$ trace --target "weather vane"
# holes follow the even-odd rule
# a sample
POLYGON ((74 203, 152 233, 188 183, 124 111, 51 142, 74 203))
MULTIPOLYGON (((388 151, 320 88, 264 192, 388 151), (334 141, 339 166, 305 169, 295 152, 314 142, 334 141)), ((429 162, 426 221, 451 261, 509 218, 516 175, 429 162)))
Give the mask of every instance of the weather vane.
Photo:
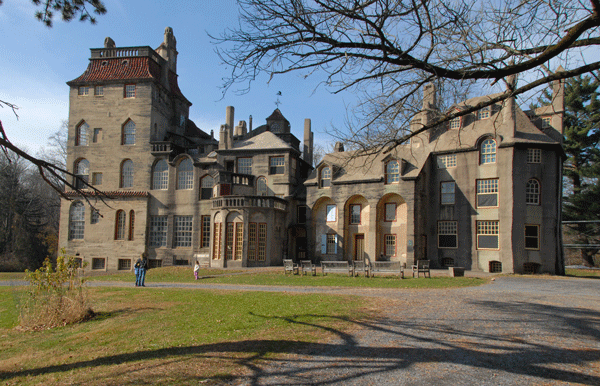
POLYGON ((277 107, 278 108, 281 103, 282 103, 278 97, 282 95, 281 91, 278 91, 276 95, 277 95, 277 98, 275 103, 277 107))

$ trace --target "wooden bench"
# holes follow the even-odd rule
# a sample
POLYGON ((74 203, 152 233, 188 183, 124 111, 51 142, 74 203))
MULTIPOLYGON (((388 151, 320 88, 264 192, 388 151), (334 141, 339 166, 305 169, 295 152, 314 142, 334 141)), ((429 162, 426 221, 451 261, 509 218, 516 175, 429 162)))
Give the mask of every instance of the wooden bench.
POLYGON ((312 272, 313 276, 317 275, 316 274, 316 265, 311 262, 313 261, 309 260, 302 260, 300 263, 300 267, 303 275, 308 272, 312 272))
POLYGON ((297 274, 299 273, 299 269, 298 265, 293 262, 293 260, 289 259, 285 259, 283 260, 284 266, 284 271, 287 276, 288 272, 291 274, 297 274))
POLYGON ((424 277, 427 277, 427 274, 431 279, 430 272, 430 264, 429 260, 417 260, 417 264, 413 265, 412 266, 412 275, 414 279, 415 273, 417 273, 417 277, 418 279, 420 273, 423 273, 424 277))
POLYGON ((404 278, 404 265, 399 261, 375 261, 370 264, 370 275, 374 277, 376 273, 386 273, 397 274, 399 278, 404 278))
POLYGON ((327 273, 345 273, 349 275, 353 275, 353 267, 346 261, 321 261, 322 273, 324 277, 327 273))
POLYGON ((354 260, 352 263, 353 275, 356 276, 360 275, 360 273, 363 273, 364 277, 369 275, 369 266, 366 264, 364 260, 354 260))

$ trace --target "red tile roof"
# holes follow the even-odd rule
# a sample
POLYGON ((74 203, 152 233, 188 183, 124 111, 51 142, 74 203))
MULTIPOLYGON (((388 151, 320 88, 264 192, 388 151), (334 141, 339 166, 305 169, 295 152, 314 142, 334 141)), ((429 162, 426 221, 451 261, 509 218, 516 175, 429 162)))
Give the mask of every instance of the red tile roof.
MULTIPOLYGON (((90 190, 83 190, 86 196, 91 197, 96 197, 110 199, 122 197, 148 197, 149 193, 146 191, 106 191, 98 192, 90 190)), ((79 192, 75 191, 68 191, 64 194, 69 197, 80 197, 83 195, 79 192)))
MULTIPOLYGON (((87 69, 81 76, 67 83, 69 85, 86 82, 121 80, 153 79, 160 80, 160 76, 161 72, 160 65, 149 57, 121 57, 119 58, 107 58, 91 59, 87 69)), ((181 93, 177 87, 178 94, 181 93)))

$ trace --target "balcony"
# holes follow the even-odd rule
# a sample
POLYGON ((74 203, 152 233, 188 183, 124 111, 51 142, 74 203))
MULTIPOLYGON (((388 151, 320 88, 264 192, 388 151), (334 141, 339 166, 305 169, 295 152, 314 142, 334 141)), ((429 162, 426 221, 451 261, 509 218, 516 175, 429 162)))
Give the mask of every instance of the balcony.
POLYGON ((229 196, 225 197, 214 198, 212 202, 212 208, 215 209, 240 208, 272 208, 277 210, 286 211, 287 209, 287 202, 283 199, 275 197, 251 196, 229 196))
POLYGON ((91 49, 91 59, 104 58, 116 58, 139 57, 149 57, 153 59, 157 63, 161 64, 165 61, 161 56, 157 54, 155 50, 148 46, 140 46, 136 47, 129 47, 109 48, 105 48, 91 49))
POLYGON ((171 142, 165 142, 153 142, 151 143, 152 147, 151 153, 156 156, 165 155, 166 155, 170 154, 172 150, 173 150, 171 146, 171 142))

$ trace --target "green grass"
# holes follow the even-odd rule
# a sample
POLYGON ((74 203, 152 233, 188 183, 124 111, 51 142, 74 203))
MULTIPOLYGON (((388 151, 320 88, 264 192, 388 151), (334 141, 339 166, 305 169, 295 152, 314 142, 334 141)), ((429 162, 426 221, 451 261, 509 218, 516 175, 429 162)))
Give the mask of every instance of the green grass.
POLYGON ((0 272, 0 280, 25 280, 25 273, 23 272, 0 272))
POLYGON ((566 275, 569 276, 575 277, 590 278, 600 278, 600 270, 596 269, 595 270, 587 269, 566 269, 566 275))
POLYGON ((136 384, 142 379, 153 384, 198 385, 200 380, 208 380, 208 384, 233 377, 263 359, 270 359, 301 350, 312 343, 324 341, 334 334, 341 334, 368 316, 362 307, 362 298, 316 294, 295 295, 284 293, 188 290, 179 289, 89 288, 90 301, 98 315, 93 321, 45 331, 29 332, 14 329, 17 320, 16 307, 18 296, 16 288, 0 288, 0 332, 4 346, 0 352, 0 384, 57 385, 68 384, 109 385, 136 384))
MULTIPOLYGON (((190 283, 195 281, 192 268, 188 267, 166 267, 162 268, 148 269, 146 276, 146 281, 181 283, 190 283)), ((131 272, 118 273, 100 274, 94 271, 91 275, 88 269, 87 280, 98 281, 128 281, 135 282, 135 274, 131 272)), ((202 277, 215 275, 234 274, 242 271, 237 270, 217 269, 201 269, 198 275, 202 277)))

